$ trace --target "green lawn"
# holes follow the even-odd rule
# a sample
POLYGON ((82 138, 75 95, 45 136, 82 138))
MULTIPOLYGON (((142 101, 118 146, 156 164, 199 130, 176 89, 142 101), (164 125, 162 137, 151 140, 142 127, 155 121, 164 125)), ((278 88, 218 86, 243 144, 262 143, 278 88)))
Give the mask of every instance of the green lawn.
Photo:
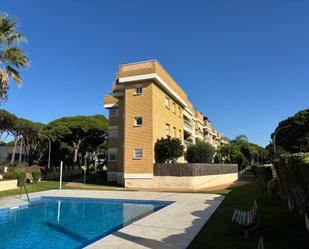
MULTIPOLYGON (((44 190, 55 189, 59 188, 59 182, 55 181, 45 181, 35 184, 27 184, 26 186, 29 193, 34 192, 42 191, 44 190)), ((21 190, 17 189, 15 190, 0 191, 0 197, 15 195, 19 194, 21 190)))
MULTIPOLYGON (((255 183, 243 186, 232 188, 230 192, 224 192, 220 191, 219 194, 223 194, 227 197, 190 245, 190 249, 208 248, 211 249, 249 249, 257 248, 258 237, 263 235, 264 239, 265 249, 305 249, 309 248, 309 234, 301 224, 296 215, 292 212, 279 200, 273 200, 255 183), (245 240, 242 232, 236 229, 230 222, 234 208, 238 208, 248 210, 251 206, 254 199, 256 199, 258 204, 258 209, 260 220, 260 226, 258 230, 251 233, 249 239, 245 240)), ((217 191, 211 191, 214 193, 217 191)))
MULTIPOLYGON (((190 245, 190 249, 202 248, 217 249, 244 249, 257 248, 258 236, 264 236, 265 249, 305 249, 309 248, 309 234, 294 213, 288 210, 287 206, 283 204, 280 200, 273 200, 255 183, 247 185, 224 190, 212 191, 206 193, 215 193, 225 195, 225 199, 204 227, 190 245), (238 208, 246 210, 250 208, 254 199, 256 199, 258 203, 260 222, 260 226, 258 230, 250 234, 250 238, 245 240, 242 232, 236 229, 230 222, 234 208, 238 208)), ((34 192, 52 189, 58 189, 59 185, 59 181, 45 181, 37 184, 27 184, 27 188, 29 192, 34 192)), ((103 190, 110 190, 114 187, 94 184, 88 184, 84 187, 77 187, 79 188, 65 186, 66 182, 63 182, 63 189, 80 189, 103 190)), ((20 194, 18 189, 16 190, 4 191, 0 192, 0 197, 20 194)))
MULTIPOLYGON (((58 189, 59 187, 59 181, 44 181, 37 183, 27 184, 26 187, 29 193, 31 193, 41 191, 54 189, 58 189)), ((67 182, 63 182, 62 187, 64 189, 76 189, 95 190, 120 190, 112 186, 108 186, 96 184, 86 184, 85 186, 81 187, 73 187, 65 186, 67 182)), ((16 190, 0 191, 0 197, 2 197, 16 195, 20 194, 20 189, 14 189, 16 190)))

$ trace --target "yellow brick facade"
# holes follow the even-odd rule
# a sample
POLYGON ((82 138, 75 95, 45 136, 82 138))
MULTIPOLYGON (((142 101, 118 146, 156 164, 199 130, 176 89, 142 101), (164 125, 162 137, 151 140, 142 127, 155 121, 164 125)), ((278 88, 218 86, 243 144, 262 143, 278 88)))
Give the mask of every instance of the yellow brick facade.
POLYGON ((109 123, 110 129, 110 134, 108 146, 109 152, 108 171, 108 176, 109 180, 124 184, 129 179, 149 179, 153 178, 154 146, 157 139, 168 136, 169 135, 180 139, 184 144, 194 143, 198 139, 206 141, 216 147, 221 144, 226 142, 220 135, 203 116, 200 112, 195 111, 186 94, 156 60, 121 65, 112 88, 112 95, 105 96, 104 101, 104 107, 110 111, 109 123), (137 125, 137 119, 143 124, 137 125))

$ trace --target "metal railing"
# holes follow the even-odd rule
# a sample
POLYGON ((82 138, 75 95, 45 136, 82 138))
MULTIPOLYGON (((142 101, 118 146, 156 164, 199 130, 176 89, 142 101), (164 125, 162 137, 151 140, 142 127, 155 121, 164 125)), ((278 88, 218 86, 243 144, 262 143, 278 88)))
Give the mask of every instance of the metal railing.
POLYGON ((186 127, 191 130, 193 129, 193 125, 188 121, 184 119, 184 123, 185 127, 186 127))
POLYGON ((24 180, 20 185, 20 200, 22 196, 22 188, 24 188, 25 194, 26 194, 29 205, 31 205, 31 201, 29 197, 25 182, 24 180))

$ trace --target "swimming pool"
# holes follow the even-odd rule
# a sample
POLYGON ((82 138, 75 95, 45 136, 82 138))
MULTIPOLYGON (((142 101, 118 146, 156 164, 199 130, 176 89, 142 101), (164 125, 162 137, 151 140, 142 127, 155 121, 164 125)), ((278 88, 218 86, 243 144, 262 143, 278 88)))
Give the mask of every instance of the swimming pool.
POLYGON ((158 210, 170 204, 172 202, 158 201, 148 201, 105 199, 79 198, 55 197, 41 197, 32 200, 33 206, 24 205, 17 208, 6 208, 0 209, 0 233, 1 235, 0 248, 14 249, 21 248, 59 248, 63 249, 72 248, 82 248, 132 222, 158 210))

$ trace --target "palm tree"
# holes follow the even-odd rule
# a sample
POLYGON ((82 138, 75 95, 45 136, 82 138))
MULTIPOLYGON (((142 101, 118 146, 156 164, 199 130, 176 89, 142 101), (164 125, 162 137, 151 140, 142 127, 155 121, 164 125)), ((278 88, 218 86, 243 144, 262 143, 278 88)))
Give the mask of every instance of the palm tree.
POLYGON ((0 103, 7 101, 7 93, 9 86, 9 80, 11 79, 16 82, 17 86, 21 86, 22 82, 21 76, 18 70, 21 67, 29 67, 29 60, 22 49, 21 49, 16 46, 27 41, 23 34, 16 32, 17 26, 17 22, 14 20, 9 18, 7 14, 0 13, 0 103))

